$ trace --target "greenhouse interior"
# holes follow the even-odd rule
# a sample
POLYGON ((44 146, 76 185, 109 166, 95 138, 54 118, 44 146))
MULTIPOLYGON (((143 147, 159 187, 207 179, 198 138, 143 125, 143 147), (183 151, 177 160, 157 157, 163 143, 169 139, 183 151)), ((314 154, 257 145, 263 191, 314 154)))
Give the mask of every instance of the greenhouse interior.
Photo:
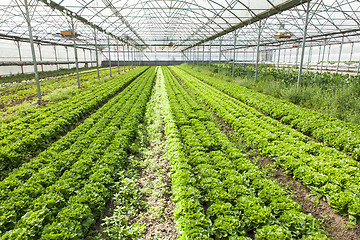
POLYGON ((175 239, 256 240, 291 239, 314 240, 321 239, 360 240, 360 0, 111 0, 0 0, 0 238, 33 240, 64 239, 106 240, 115 239, 175 239))

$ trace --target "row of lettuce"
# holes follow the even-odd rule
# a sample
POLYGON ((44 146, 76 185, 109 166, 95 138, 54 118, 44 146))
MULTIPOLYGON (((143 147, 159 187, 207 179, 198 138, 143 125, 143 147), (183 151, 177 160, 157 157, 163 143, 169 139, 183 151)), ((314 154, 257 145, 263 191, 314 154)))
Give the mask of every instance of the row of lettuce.
MULTIPOLYGON (((36 86, 35 82, 28 83, 0 88, 0 108, 7 108, 11 106, 15 105, 24 101, 28 101, 32 99, 36 99, 37 93, 36 86)), ((76 79, 76 75, 73 74, 69 76, 57 77, 53 77, 48 79, 44 79, 40 82, 42 95, 45 96, 50 93, 58 89, 73 86, 75 86, 77 82, 76 79)), ((80 76, 81 86, 84 88, 91 86, 96 79, 97 83, 97 75, 96 71, 88 71, 80 72, 80 76)), ((109 75, 109 69, 104 69, 100 71, 100 77, 103 78, 109 75)))
POLYGON ((278 120, 282 123, 290 126, 305 134, 316 138, 317 140, 346 153, 350 155, 356 160, 360 160, 360 133, 359 126, 356 124, 342 121, 330 116, 311 110, 300 107, 292 103, 267 95, 262 94, 250 89, 241 86, 216 79, 216 78, 201 74, 189 68, 181 67, 182 69, 195 76, 201 80, 256 109, 265 114, 273 118, 278 120))
MULTIPOLYGON (((327 89, 330 90, 335 87, 352 86, 359 85, 360 81, 360 76, 353 75, 347 74, 335 74, 328 72, 314 72, 304 71, 302 75, 302 86, 311 86, 315 85, 320 87, 325 90, 327 89)), ((298 72, 293 70, 293 69, 275 68, 271 65, 260 65, 258 71, 259 81, 274 81, 282 83, 287 86, 296 85, 298 80, 298 72)), ((253 79, 255 75, 255 65, 243 65, 239 64, 235 66, 234 73, 236 77, 245 77, 253 79)), ((222 64, 221 68, 227 75, 231 76, 232 72, 232 64, 222 64)), ((212 64, 211 68, 214 72, 218 72, 218 64, 212 64)))
MULTIPOLYGON (((24 83, 35 80, 35 74, 33 73, 27 73, 23 74, 12 74, 5 76, 0 76, 0 86, 4 86, 8 84, 19 83, 24 83)), ((66 69, 62 69, 51 71, 38 72, 40 79, 51 78, 58 76, 69 75, 75 75, 76 73, 76 68, 70 68, 66 69)), ((81 73, 86 72, 97 72, 96 68, 90 67, 92 68, 83 67, 85 68, 79 68, 79 72, 81 73)), ((104 71, 104 68, 101 68, 100 71, 104 71)), ((121 66, 122 70, 125 67, 121 66)), ((127 69, 130 66, 126 66, 127 69)))
MULTIPOLYGON (((360 164, 352 158, 348 157, 345 153, 316 142, 294 129, 260 113, 257 110, 201 81, 188 73, 178 68, 173 68, 174 72, 179 76, 184 83, 196 96, 207 104, 227 123, 232 127, 241 138, 245 142, 250 146, 257 149, 264 155, 275 161, 277 166, 285 170, 285 172, 293 175, 295 179, 300 181, 314 193, 321 197, 324 197, 332 208, 336 211, 349 216, 352 221, 355 222, 360 220, 360 164)), ((206 77, 197 74, 195 75, 201 79, 207 80, 206 77)), ((281 112, 281 107, 276 108, 281 112)), ((243 97, 248 96, 245 92, 243 97)))
POLYGON ((45 149, 62 135, 69 131, 73 127, 82 119, 86 118, 90 114, 95 111, 120 91, 122 90, 138 76, 146 70, 146 67, 142 67, 119 76, 110 81, 104 83, 81 93, 71 98, 52 105, 48 107, 41 108, 34 112, 7 124, 1 124, 0 129, 0 168, 1 172, 0 179, 3 179, 12 169, 16 168, 40 151, 45 149))
MULTIPOLYGON (((0 183, 0 234, 2 239, 84 239, 92 226, 102 215, 106 205, 111 197, 111 189, 118 178, 117 174, 125 167, 132 143, 137 135, 137 129, 143 118, 147 102, 151 94, 155 76, 155 68, 151 68, 136 79, 120 93, 114 97, 77 127, 42 153, 14 171, 0 183)), ((118 81, 118 85, 122 85, 123 81, 118 81)))
POLYGON ((327 239, 319 224, 312 216, 302 213, 299 204, 294 202, 286 191, 267 176, 232 144, 220 129, 210 111, 204 106, 195 101, 194 96, 190 95, 173 76, 168 68, 163 69, 168 99, 163 100, 166 123, 165 131, 167 138, 167 149, 172 167, 172 187, 174 195, 175 207, 174 216, 181 234, 181 239, 250 239, 254 237, 258 239, 327 239))
MULTIPOLYGON (((25 74, 11 74, 7 76, 0 76, 0 86, 1 84, 12 83, 18 83, 26 81, 29 81, 36 78, 34 73, 27 73, 25 74)), ((76 72, 76 68, 72 68, 70 69, 61 69, 53 71, 51 71, 39 72, 39 78, 40 78, 52 77, 57 75, 74 74, 72 73, 76 72)), ((93 68, 81 68, 78 70, 82 71, 91 69, 93 68)))

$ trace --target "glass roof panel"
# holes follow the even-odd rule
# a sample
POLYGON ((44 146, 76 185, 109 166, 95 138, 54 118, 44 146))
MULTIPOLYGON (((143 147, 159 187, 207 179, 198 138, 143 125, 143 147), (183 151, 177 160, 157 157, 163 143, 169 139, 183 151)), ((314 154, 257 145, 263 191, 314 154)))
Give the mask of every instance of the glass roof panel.
MULTIPOLYGON (((28 0, 30 6, 31 22, 36 40, 65 44, 71 44, 71 39, 62 38, 60 31, 71 30, 71 20, 70 15, 74 16, 75 31, 81 35, 77 38, 81 44, 88 45, 94 44, 94 25, 99 30, 98 37, 98 44, 107 44, 107 34, 112 34, 110 43, 115 44, 115 36, 124 41, 141 46, 165 46, 174 45, 173 49, 180 51, 192 46, 202 43, 209 44, 208 41, 225 35, 223 43, 229 47, 233 46, 234 36, 233 31, 237 30, 237 45, 250 46, 256 44, 257 39, 259 18, 263 18, 262 44, 273 46, 296 43, 302 39, 305 15, 305 0, 171 0, 140 0, 134 1, 122 0, 28 0), (291 32, 291 39, 280 41, 273 36, 280 31, 291 32), (57 10, 48 6, 58 4, 57 10), (59 8, 66 8, 60 12, 59 8)), ((337 35, 346 36, 346 41, 359 41, 360 21, 360 0, 312 0, 311 7, 308 34, 314 41, 309 41, 309 44, 318 43, 322 41, 341 42, 340 37, 324 37, 337 35)), ((9 37, 28 38, 28 31, 26 22, 23 15, 24 10, 23 1, 17 0, 2 0, 0 4, 0 36, 4 38, 9 37)), ((219 44, 219 38, 213 42, 219 44)))

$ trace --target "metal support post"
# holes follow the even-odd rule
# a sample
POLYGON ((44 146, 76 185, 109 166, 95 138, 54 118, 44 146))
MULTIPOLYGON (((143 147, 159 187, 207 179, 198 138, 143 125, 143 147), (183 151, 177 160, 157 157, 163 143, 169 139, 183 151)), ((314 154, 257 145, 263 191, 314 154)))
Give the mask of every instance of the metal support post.
POLYGON ((298 69, 298 59, 299 49, 300 45, 297 46, 296 54, 296 58, 295 67, 296 65, 295 69, 298 69))
POLYGON ((78 86, 79 88, 81 87, 80 84, 79 72, 78 59, 77 51, 76 40, 76 35, 73 19, 71 16, 71 23, 73 39, 74 48, 75 60, 76 67, 77 79, 78 86))
POLYGON ((324 40, 323 52, 322 57, 320 71, 321 74, 323 70, 323 65, 325 53, 326 47, 326 40, 324 40))
POLYGON ((204 66, 204 51, 205 45, 203 45, 202 58, 202 66, 204 66))
POLYGON ((83 48, 83 53, 84 57, 85 65, 87 64, 86 61, 86 55, 85 48, 83 48))
POLYGON ((131 49, 132 64, 132 69, 136 68, 135 67, 135 56, 134 51, 135 53, 133 46, 131 49))
MULTIPOLYGON (((57 56, 56 45, 54 45, 54 52, 56 63, 58 61, 57 56)), ((56 66, 57 70, 59 70, 59 66, 57 63, 56 66)))
POLYGON ((126 58, 125 60, 126 55, 125 54, 125 45, 124 43, 122 50, 123 48, 123 70, 125 73, 126 67, 126 62, 125 64, 126 58))
POLYGON ((292 53, 292 48, 289 48, 290 53, 289 54, 289 59, 288 63, 290 63, 291 65, 292 61, 291 63, 292 53))
POLYGON ((131 68, 134 69, 134 59, 135 61, 134 56, 134 49, 132 46, 131 51, 131 68))
POLYGON ((317 61, 316 68, 318 71, 318 65, 320 62, 321 54, 322 46, 319 46, 319 53, 317 61))
POLYGON ((222 41, 222 37, 220 37, 219 50, 219 59, 218 70, 218 74, 220 74, 221 62, 221 49, 222 41))
MULTIPOLYGON (((252 61, 255 65, 256 61, 255 56, 255 49, 256 51, 255 47, 252 52, 252 61)), ((244 62, 248 61, 247 60, 246 48, 244 48, 244 62)))
POLYGON ((37 66, 37 62, 35 52, 34 42, 33 40, 32 29, 30 20, 30 16, 28 6, 28 1, 26 0, 24 0, 25 12, 26 21, 28 26, 29 37, 31 50, 33 62, 35 77, 37 89, 38 99, 38 103, 41 103, 42 99, 41 98, 41 91, 40 87, 38 71, 37 66))
POLYGON ((199 46, 197 46, 197 67, 199 65, 200 53, 199 46))
POLYGON ((93 55, 92 57, 93 54, 91 48, 90 50, 90 57, 91 67, 93 67, 93 55))
MULTIPOLYGON (((243 50, 243 57, 242 61, 243 63, 247 62, 247 61, 249 57, 249 53, 248 55, 249 52, 246 53, 246 48, 243 48, 244 52, 243 50)), ((251 56, 252 54, 252 59, 255 60, 255 51, 252 51, 251 56)))
POLYGON ((189 49, 189 54, 190 62, 189 60, 190 64, 194 64, 193 59, 193 53, 192 49, 189 49))
POLYGON ((340 63, 342 51, 344 41, 344 37, 342 37, 342 39, 339 52, 339 56, 336 70, 336 74, 338 74, 340 63))
POLYGON ((43 61, 42 56, 41 47, 40 43, 38 43, 39 57, 40 57, 41 67, 42 72, 44 72, 43 64, 42 63, 43 61))
POLYGON ((198 61, 197 56, 197 49, 196 45, 193 49, 194 53, 194 66, 196 64, 197 66, 197 59, 198 61))
POLYGON ((212 58, 211 60, 211 55, 212 41, 210 41, 209 52, 209 72, 211 69, 211 62, 212 58))
POLYGON ((351 43, 351 46, 350 57, 349 61, 351 62, 353 53, 354 43, 351 43))
POLYGON ((157 57, 156 46, 154 46, 155 52, 155 65, 157 65, 157 57))
POLYGON ((310 5, 310 1, 308 1, 307 4, 306 16, 304 30, 302 45, 302 50, 300 63, 300 67, 298 76, 297 89, 299 90, 300 88, 302 72, 304 57, 305 44, 306 44, 307 31, 309 19, 309 13, 310 5))
POLYGON ((132 61, 132 48, 133 47, 129 46, 129 59, 130 69, 133 69, 133 65, 132 67, 133 64, 132 61))
POLYGON ((111 56, 110 41, 110 37, 108 34, 108 52, 109 56, 108 59, 109 63, 110 77, 112 77, 112 69, 111 60, 111 56))
POLYGON ((357 70, 357 74, 356 74, 358 77, 360 70, 360 59, 359 61, 357 70))
POLYGON ((117 58, 118 72, 120 75, 120 67, 119 52, 119 43, 117 39, 117 58))
POLYGON ((232 71, 232 79, 234 79, 235 65, 236 49, 236 47, 237 33, 235 30, 234 35, 234 47, 233 52, 234 50, 233 55, 232 71))
POLYGON ((272 57, 274 68, 276 65, 276 52, 275 48, 272 52, 272 57))
POLYGON ((350 66, 352 59, 354 44, 353 42, 351 45, 350 57, 349 62, 348 72, 349 70, 350 72, 350 66))
POLYGON ((67 56, 68 68, 69 69, 70 69, 70 65, 69 60, 70 62, 69 57, 68 48, 69 47, 65 46, 67 56))
POLYGON ((280 55, 281 47, 279 44, 278 58, 277 64, 277 68, 281 67, 279 66, 280 62, 280 55))
POLYGON ((255 83, 257 82, 258 72, 259 57, 260 49, 261 32, 261 21, 260 19, 259 24, 258 36, 257 43, 257 50, 256 61, 255 76, 255 83))
POLYGON ((140 50, 137 51, 138 55, 138 66, 142 65, 141 64, 141 55, 140 50))
POLYGON ((97 32, 95 28, 94 29, 94 35, 95 51, 95 56, 96 62, 97 72, 98 80, 100 80, 99 65, 98 53, 97 42, 97 34, 96 34, 97 32))
MULTIPOLYGON (((331 45, 329 45, 329 49, 327 59, 327 64, 329 64, 330 59, 331 45)), ((328 68, 327 69, 328 71, 328 68)))
POLYGON ((195 47, 192 48, 192 53, 193 65, 195 65, 195 47))
MULTIPOLYGON (((22 63, 22 58, 21 54, 20 43, 19 41, 16 41, 17 46, 18 50, 19 58, 20 62, 22 63)), ((21 71, 23 75, 24 73, 24 69, 22 64, 21 64, 21 71)))
POLYGON ((137 63, 139 67, 140 65, 140 52, 141 51, 137 50, 137 63))
POLYGON ((133 69, 132 54, 132 48, 133 47, 129 46, 129 58, 130 64, 129 62, 130 66, 130 69, 133 69))
POLYGON ((137 63, 138 61, 138 66, 140 66, 141 57, 140 50, 137 50, 137 61, 138 59, 137 63))
POLYGON ((309 70, 311 60, 312 52, 312 47, 310 44, 309 51, 308 59, 307 66, 307 73, 309 70))
MULTIPOLYGON (((129 46, 127 43, 127 48, 128 62, 129 66, 131 66, 130 63, 130 55, 129 46)), ((131 68, 130 67, 130 69, 131 69, 131 68)))

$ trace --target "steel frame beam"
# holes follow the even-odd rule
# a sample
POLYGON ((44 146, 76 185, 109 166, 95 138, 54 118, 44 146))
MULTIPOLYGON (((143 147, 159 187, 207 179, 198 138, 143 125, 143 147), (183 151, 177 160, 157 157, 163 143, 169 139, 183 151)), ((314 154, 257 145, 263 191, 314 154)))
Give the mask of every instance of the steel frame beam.
POLYGON ((135 46, 138 45, 139 45, 136 41, 132 40, 132 42, 127 41, 127 39, 124 39, 117 36, 109 32, 108 32, 99 26, 89 21, 68 9, 55 2, 51 0, 37 0, 40 1, 51 8, 59 11, 65 15, 76 19, 84 24, 96 29, 101 32, 112 37, 112 38, 117 39, 122 42, 125 43, 127 43, 135 46))
POLYGON ((289 0, 277 6, 252 17, 233 26, 223 31, 213 35, 192 45, 187 48, 183 49, 185 50, 199 45, 209 41, 225 35, 238 29, 267 18, 281 12, 300 5, 306 2, 308 2, 311 0, 289 0))

